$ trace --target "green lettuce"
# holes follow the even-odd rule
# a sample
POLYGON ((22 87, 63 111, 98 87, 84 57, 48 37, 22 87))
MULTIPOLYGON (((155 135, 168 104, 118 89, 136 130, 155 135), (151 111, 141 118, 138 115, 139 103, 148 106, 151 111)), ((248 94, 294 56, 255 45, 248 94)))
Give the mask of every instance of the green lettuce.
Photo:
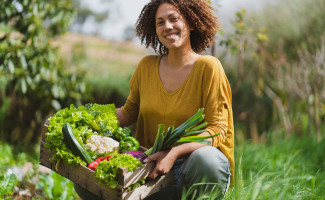
POLYGON ((110 161, 101 161, 98 165, 95 170, 95 178, 99 180, 100 183, 103 183, 107 185, 112 188, 116 188, 118 185, 118 168, 121 167, 128 167, 128 171, 133 171, 140 166, 142 166, 142 164, 138 159, 133 157, 132 155, 126 154, 115 154, 108 160, 110 161))
POLYGON ((54 156, 50 160, 63 160, 68 166, 73 167, 80 165, 78 164, 87 165, 80 157, 74 155, 64 142, 64 136, 63 138, 62 128, 65 123, 69 123, 71 127, 76 138, 81 145, 85 144, 88 137, 93 134, 98 134, 107 135, 108 132, 114 132, 119 127, 119 123, 117 119, 116 112, 114 104, 98 105, 100 104, 87 104, 84 106, 74 107, 76 106, 72 105, 68 108, 63 109, 59 111, 49 118, 49 124, 48 129, 46 134, 45 147, 48 150, 56 152, 54 156))
POLYGON ((97 113, 95 112, 95 116, 93 121, 92 121, 91 125, 94 130, 98 132, 104 133, 108 132, 113 133, 119 126, 119 124, 117 120, 116 113, 115 105, 114 104, 102 105, 97 104, 93 104, 94 105, 89 108, 90 112, 92 111, 100 111, 97 113), (109 113, 114 113, 114 115, 113 115, 109 113))

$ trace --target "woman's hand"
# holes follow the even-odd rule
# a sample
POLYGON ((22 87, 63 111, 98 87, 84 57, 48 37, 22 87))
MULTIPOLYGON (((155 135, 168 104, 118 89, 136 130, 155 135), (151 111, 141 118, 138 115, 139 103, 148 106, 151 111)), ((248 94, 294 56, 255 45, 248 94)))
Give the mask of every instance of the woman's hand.
POLYGON ((149 178, 154 179, 161 175, 165 174, 169 172, 173 166, 175 161, 176 161, 177 157, 171 150, 168 150, 164 151, 160 151, 147 157, 144 161, 145 163, 153 161, 156 161, 156 165, 152 172, 150 173, 149 178))

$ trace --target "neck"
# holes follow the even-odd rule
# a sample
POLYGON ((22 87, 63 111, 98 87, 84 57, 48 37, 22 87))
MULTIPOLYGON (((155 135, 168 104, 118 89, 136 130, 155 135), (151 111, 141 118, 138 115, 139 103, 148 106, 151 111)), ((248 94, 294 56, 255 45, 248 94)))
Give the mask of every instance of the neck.
POLYGON ((199 55, 195 53, 192 49, 188 50, 182 49, 180 50, 169 50, 169 52, 167 55, 166 60, 168 64, 170 67, 174 67, 176 68, 181 67, 188 64, 192 62, 193 60, 194 59, 199 56, 199 55))

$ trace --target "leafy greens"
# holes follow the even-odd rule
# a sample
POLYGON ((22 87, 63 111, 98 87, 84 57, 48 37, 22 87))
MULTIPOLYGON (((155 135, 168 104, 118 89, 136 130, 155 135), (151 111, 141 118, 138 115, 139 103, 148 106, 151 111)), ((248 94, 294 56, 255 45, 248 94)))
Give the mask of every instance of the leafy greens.
POLYGON ((115 154, 108 160, 110 161, 101 161, 96 168, 95 173, 95 178, 99 180, 101 183, 105 183, 107 185, 112 188, 116 188, 118 184, 118 168, 121 167, 128 167, 128 171, 133 171, 140 166, 142 166, 142 163, 136 158, 131 155, 127 154, 115 154))
POLYGON ((70 108, 66 108, 59 111, 49 118, 50 124, 49 122, 48 130, 46 134, 45 146, 48 150, 55 151, 55 155, 50 160, 62 160, 70 167, 75 167, 80 164, 85 165, 87 164, 79 157, 74 155, 70 149, 69 150, 64 140, 62 132, 62 128, 65 123, 69 123, 71 126, 74 134, 76 138, 81 145, 85 144, 88 137, 93 134, 100 134, 105 135, 108 133, 113 133, 119 127, 119 123, 117 119, 116 112, 114 104, 107 104, 103 105, 97 104, 87 104, 84 106, 80 106, 76 108, 73 104, 70 108))

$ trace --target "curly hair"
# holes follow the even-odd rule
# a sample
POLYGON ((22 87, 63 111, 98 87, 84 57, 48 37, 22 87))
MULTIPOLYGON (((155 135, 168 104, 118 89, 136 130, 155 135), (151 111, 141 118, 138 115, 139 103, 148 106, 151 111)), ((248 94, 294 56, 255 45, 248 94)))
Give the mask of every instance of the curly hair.
POLYGON ((213 13, 214 9, 208 2, 207 0, 151 0, 142 10, 138 19, 136 23, 136 35, 140 38, 141 44, 145 44, 148 49, 149 46, 154 49, 156 53, 163 54, 168 53, 168 49, 160 42, 156 33, 156 27, 155 18, 156 12, 159 6, 164 3, 168 3, 176 7, 187 21, 190 27, 195 28, 190 33, 190 38, 191 46, 194 52, 199 53, 210 47, 211 44, 215 43, 214 37, 220 27, 217 17, 213 13))

